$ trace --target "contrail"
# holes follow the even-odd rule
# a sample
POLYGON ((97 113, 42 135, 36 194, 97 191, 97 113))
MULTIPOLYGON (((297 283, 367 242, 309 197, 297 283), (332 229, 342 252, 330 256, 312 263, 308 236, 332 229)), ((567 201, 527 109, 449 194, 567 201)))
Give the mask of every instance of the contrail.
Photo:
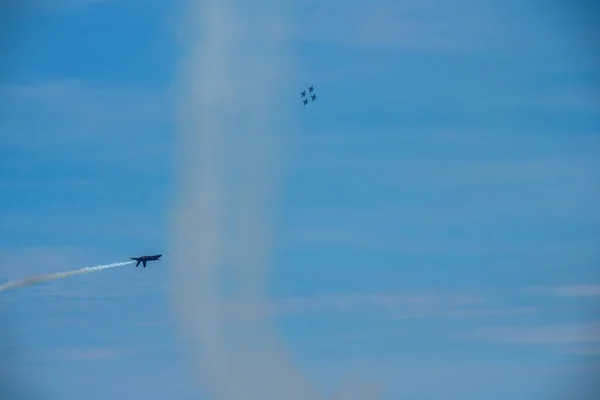
POLYGON ((33 285, 39 283, 65 278, 76 275, 84 274, 111 268, 132 264, 135 261, 126 261, 128 262, 123 262, 83 268, 71 271, 31 276, 16 280, 10 281, 4 284, 0 285, 0 292, 7 290, 33 285))

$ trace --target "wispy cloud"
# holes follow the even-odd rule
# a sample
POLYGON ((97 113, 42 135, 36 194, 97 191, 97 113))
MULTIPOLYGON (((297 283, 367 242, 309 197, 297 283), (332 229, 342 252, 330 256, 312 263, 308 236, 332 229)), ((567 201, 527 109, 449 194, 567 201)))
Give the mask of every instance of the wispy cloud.
MULTIPOLYGON (((508 309, 482 307, 487 301, 480 296, 466 293, 451 293, 432 290, 415 292, 347 293, 302 296, 296 297, 282 297, 270 298, 263 301, 253 301, 233 299, 225 299, 218 304, 226 318, 232 321, 251 318, 310 317, 329 315, 369 315, 374 313, 385 316, 391 320, 396 319, 466 319, 506 316, 529 315, 537 311, 536 307, 527 307, 508 309)), ((149 326, 162 325, 171 322, 164 320, 146 320, 135 323, 140 326, 149 326)))
POLYGON ((587 229, 599 220, 597 199, 600 194, 600 164, 594 152, 600 145, 597 135, 575 137, 565 134, 548 135, 543 143, 532 132, 456 132, 372 133, 365 135, 350 134, 347 140, 343 134, 330 134, 315 140, 295 167, 297 171, 323 183, 334 182, 351 200, 367 194, 378 203, 375 207, 361 207, 358 202, 336 203, 327 208, 302 210, 302 217, 290 217, 295 226, 289 225, 282 239, 294 246, 309 245, 343 246, 379 250, 415 252, 459 251, 480 252, 497 251, 526 253, 533 256, 577 252, 580 257, 596 257, 597 238, 587 229), (573 229, 579 222, 578 233, 563 237, 548 233, 548 224, 554 225, 553 232, 566 232, 564 227, 568 225, 573 229), (533 232, 526 240, 516 239, 512 232, 533 232), (482 235, 468 238, 459 232, 481 231, 482 235), (378 149, 375 157, 372 150, 378 148, 390 149, 389 153, 378 149), (482 231, 483 226, 494 227, 482 231), (361 146, 370 151, 360 151, 361 146))
POLYGON ((86 6, 99 4, 112 2, 115 0, 28 0, 23 2, 25 7, 41 10, 53 11, 58 10, 65 9, 69 9, 86 6))
POLYGON ((98 218, 86 209, 64 209, 57 210, 51 209, 45 213, 40 212, 34 213, 26 211, 0 214, 0 229, 6 232, 11 232, 12 237, 30 237, 34 236, 52 238, 57 232, 61 233, 63 242, 76 239, 83 241, 92 239, 97 241, 101 238, 119 238, 130 242, 136 240, 156 243, 164 236, 162 216, 158 218, 150 212, 143 209, 118 209, 102 210, 103 218, 98 218), (70 222, 68 227, 63 224, 67 216, 70 222))
POLYGON ((113 2, 115 0, 59 0, 58 2, 66 6, 78 6, 94 4, 113 2))
POLYGON ((86 252, 83 248, 75 246, 26 246, 19 248, 0 248, 0 262, 2 266, 0 278, 5 279, 12 279, 31 275, 44 274, 53 272, 57 272, 57 268, 61 269, 76 267, 81 267, 83 262, 89 262, 89 253, 86 257, 86 252))
POLYGON ((62 359, 75 360, 107 360, 116 358, 119 356, 131 353, 131 349, 115 347, 63 347, 58 349, 52 349, 56 356, 62 359))
MULTIPOLYGON (((583 262, 596 259, 597 240, 591 238, 570 241, 532 238, 530 242, 518 241, 509 236, 485 237, 465 237, 448 235, 448 231, 453 234, 456 227, 480 228, 482 222, 494 223, 505 229, 496 216, 478 209, 473 205, 471 211, 466 207, 459 207, 455 210, 450 206, 446 212, 455 213, 447 216, 441 214, 441 219, 435 220, 435 211, 428 217, 424 215, 418 228, 412 225, 410 230, 400 223, 401 219, 390 216, 387 224, 377 227, 372 224, 331 223, 326 226, 315 221, 314 226, 300 226, 291 228, 283 233, 280 240, 282 247, 293 248, 327 247, 348 248, 393 253, 451 255, 465 254, 476 255, 498 252, 531 260, 552 259, 548 262, 564 263, 561 257, 569 253, 578 253, 583 262), (478 220, 476 215, 482 215, 478 220)), ((407 206, 403 211, 411 219, 408 212, 411 208, 407 206)), ((481 205, 487 209, 489 205, 481 205)))
POLYGON ((539 307, 531 306, 515 307, 489 306, 486 298, 480 295, 465 293, 455 293, 432 290, 398 293, 364 293, 328 295, 285 298, 276 298, 269 301, 269 310, 274 316, 293 315, 308 315, 326 313, 371 313, 376 312, 383 313, 393 319, 468 319, 531 315, 539 312, 539 307))
MULTIPOLYGON (((6 119, 21 122, 33 113, 45 119, 45 123, 52 122, 55 126, 62 121, 62 127, 84 127, 97 129, 87 129, 77 133, 88 138, 103 132, 105 127, 132 126, 144 122, 151 125, 161 121, 170 120, 170 101, 168 89, 163 88, 159 89, 111 84, 75 79, 58 80, 9 85, 0 88, 0 98, 4 107, 3 113, 6 119)), ((48 137, 47 126, 43 136, 41 131, 39 137, 46 138, 46 142, 71 136, 76 132, 68 131, 57 137, 48 137)))
POLYGON ((531 106, 544 108, 553 110, 578 111, 600 113, 600 95, 593 90, 597 87, 572 87, 566 86, 547 93, 543 93, 535 97, 531 101, 531 106))
MULTIPOLYGON (((299 3, 294 10, 300 22, 296 28, 298 40, 325 43, 335 43, 349 45, 387 46, 410 51, 443 52, 491 52, 500 52, 510 49, 528 50, 567 46, 570 38, 560 34, 541 17, 538 11, 538 5, 533 2, 509 2, 500 6, 494 1, 480 1, 475 9, 471 2, 465 0, 449 2, 438 0, 416 1, 401 1, 379 0, 368 2, 352 2, 338 3, 309 0, 299 3), (538 32, 535 36, 530 32, 538 32)), ((587 26, 578 28, 594 33, 594 26, 587 26)), ((557 6, 553 11, 560 15, 561 9, 557 6)))
POLYGON ((10 206, 2 212, 0 226, 4 232, 11 232, 13 237, 54 236, 53 230, 63 230, 65 234, 79 236, 79 240, 113 231, 117 236, 123 233, 131 238, 141 234, 148 241, 161 235, 162 229, 154 223, 148 225, 148 208, 160 206, 168 185, 172 140, 169 129, 172 121, 168 89, 124 86, 74 79, 52 81, 4 86, 0 88, 2 144, 0 151, 0 187, 6 194, 10 206), (20 207, 23 198, 30 199, 39 207, 20 207), (93 218, 92 211, 94 205, 102 209, 103 218, 93 218), (130 201, 125 203, 115 200, 123 193, 127 193, 130 201), (122 210, 123 204, 129 204, 129 210, 122 210), (64 222, 68 218, 70 225, 66 230, 64 222))
POLYGON ((594 357, 596 356, 600 356, 600 346, 595 346, 593 347, 571 347, 563 350, 562 353, 565 354, 573 355, 588 356, 594 357))
MULTIPOLYGON (((311 30, 299 28, 299 39, 320 42, 327 42, 350 45, 375 46, 389 46, 406 50, 435 51, 453 51, 469 49, 475 44, 471 38, 456 30, 459 26, 441 18, 432 18, 416 8, 412 10, 392 5, 386 2, 378 2, 362 8, 356 6, 360 3, 353 2, 355 6, 348 8, 344 7, 329 15, 338 15, 336 24, 324 24, 325 18, 319 18, 319 13, 313 14, 314 22, 311 30)), ((324 15, 324 6, 320 10, 324 15)))
POLYGON ((141 343, 106 345, 82 345, 60 346, 52 346, 35 349, 38 353, 45 357, 63 361, 98 361, 113 360, 118 358, 138 356, 161 350, 167 347, 164 343, 160 342, 154 343, 141 343))
POLYGON ((465 18, 464 13, 455 11, 455 4, 451 6, 439 1, 419 2, 412 1, 404 2, 394 2, 385 0, 366 3, 352 2, 336 5, 330 2, 309 1, 301 3, 295 10, 295 15, 304 22, 296 27, 297 37, 301 41, 324 42, 352 45, 391 46, 408 50, 432 51, 455 51, 475 48, 481 40, 481 35, 476 35, 485 24, 474 19, 465 18))
POLYGON ((560 297, 593 297, 600 296, 600 284, 581 284, 579 285, 570 285, 548 286, 534 286, 523 289, 524 292, 537 293, 560 297))
POLYGON ((384 390, 382 384, 378 382, 368 381, 363 380, 358 374, 355 374, 342 381, 331 397, 332 400, 373 400, 381 398, 381 396, 384 390))
POLYGON ((471 318, 491 316, 526 314, 536 311, 532 308, 512 309, 483 309, 479 307, 486 302, 481 296, 461 293, 447 293, 431 290, 416 292, 394 293, 349 293, 330 295, 317 295, 298 297, 284 297, 272 298, 261 301, 254 301, 231 299, 223 300, 220 306, 227 318, 236 319, 243 318, 284 317, 293 316, 297 317, 333 314, 357 314, 382 313, 391 319, 400 318, 471 318))
POLYGON ((284 313, 307 312, 366 312, 377 310, 399 311, 403 308, 410 307, 414 311, 428 309, 444 307, 457 307, 469 305, 478 305, 485 302, 484 298, 476 295, 457 293, 447 293, 431 290, 429 291, 398 293, 365 293, 326 295, 272 299, 274 309, 278 312, 284 313))
POLYGON ((467 309, 454 309, 430 310, 414 310, 411 312, 402 313, 396 315, 397 318, 406 319, 435 319, 462 319, 485 318, 490 318, 508 316, 530 315, 538 312, 539 308, 537 307, 521 307, 517 308, 499 308, 493 309, 483 308, 479 309, 475 308, 467 309))
POLYGON ((30 151, 39 160, 60 154, 60 160, 86 160, 101 161, 109 151, 111 160, 136 161, 132 166, 147 165, 148 156, 164 156, 169 147, 170 140, 165 131, 171 122, 170 103, 168 92, 165 88, 153 89, 105 84, 75 79, 66 79, 54 81, 0 87, 0 103, 3 107, 2 114, 3 145, 5 149, 30 151))
MULTIPOLYGON (((400 158, 393 154, 383 154, 376 157, 368 154, 363 156, 339 153, 334 157, 318 157, 319 153, 310 158, 310 162, 299 164, 295 167, 303 171, 327 170, 331 172, 352 171, 352 178, 380 177, 380 181, 385 180, 404 185, 418 182, 423 185, 452 186, 483 185, 488 188, 506 184, 539 186, 559 183, 567 184, 570 179, 579 184, 593 183, 600 177, 598 160, 591 157, 571 156, 555 151, 544 155, 529 154, 527 158, 519 158, 503 156, 502 152, 496 152, 492 158, 470 154, 462 160, 451 156, 441 156, 433 160, 425 160, 410 155, 400 158), (393 176, 385 172, 394 171, 393 176)), ((447 140, 449 146, 456 146, 457 141, 464 141, 457 132, 454 144, 447 140)), ((483 140, 480 138, 469 145, 474 147, 478 144, 483 145, 483 140)), ((457 146, 459 150, 472 150, 465 146, 457 146)), ((401 141, 397 140, 395 145, 401 145, 401 141)), ((592 144, 598 146, 599 140, 592 144)), ((502 145, 508 145, 507 139, 502 145)), ((368 138, 361 143, 368 143, 368 138)), ((482 133, 487 139, 488 134, 482 133)), ((345 140, 340 136, 340 141, 345 140)))
POLYGON ((569 323, 539 326, 508 326, 486 327, 477 330, 468 336, 477 339, 491 341, 524 344, 554 344, 577 343, 593 343, 600 342, 600 322, 587 322, 585 323, 569 323))

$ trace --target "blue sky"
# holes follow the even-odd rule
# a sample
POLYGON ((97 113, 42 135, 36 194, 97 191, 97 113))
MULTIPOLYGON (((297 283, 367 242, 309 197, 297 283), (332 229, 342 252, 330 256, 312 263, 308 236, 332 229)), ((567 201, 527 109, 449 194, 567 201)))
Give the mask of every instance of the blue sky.
MULTIPOLYGON (((600 320, 597 315, 600 224, 600 72, 593 42, 600 11, 589 2, 491 1, 417 1, 328 2, 308 0, 289 6, 286 23, 291 67, 280 90, 289 94, 288 123, 281 133, 288 142, 278 200, 268 310, 300 370, 326 394, 353 375, 380 386, 383 399, 552 399, 591 391, 591 379, 600 369, 600 320), (313 83, 320 100, 303 108, 298 91, 313 83)), ((23 398, 69 399, 142 398, 207 398, 196 388, 171 310, 170 234, 175 196, 175 89, 182 47, 181 8, 157 1, 64 1, 26 6, 8 12, 14 22, 1 32, 5 54, 0 71, 0 186, 0 276, 2 280, 120 261, 136 254, 162 252, 165 259, 144 270, 125 267, 2 293, 4 374, 23 398)), ((253 92, 234 93, 239 102, 253 102, 253 92)))

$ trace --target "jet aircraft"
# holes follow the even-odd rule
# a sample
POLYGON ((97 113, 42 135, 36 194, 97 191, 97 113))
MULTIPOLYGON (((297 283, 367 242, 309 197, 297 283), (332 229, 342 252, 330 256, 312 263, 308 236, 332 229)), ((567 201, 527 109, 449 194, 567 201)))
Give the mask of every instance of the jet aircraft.
POLYGON ((312 93, 314 89, 314 86, 310 86, 309 88, 309 92, 312 93))
POLYGON ((301 93, 301 97, 304 98, 306 95, 306 91, 302 91, 301 93))
POLYGON ((143 267, 145 268, 148 261, 155 261, 160 259, 162 255, 160 254, 156 255, 148 256, 143 256, 136 258, 131 258, 131 260, 133 260, 137 261, 136 267, 138 267, 140 263, 143 263, 143 267))
POLYGON ((317 100, 316 99, 316 95, 311 95, 312 102, 313 101, 317 100))
POLYGON ((304 99, 303 102, 304 105, 307 105, 308 101, 307 99, 304 99))

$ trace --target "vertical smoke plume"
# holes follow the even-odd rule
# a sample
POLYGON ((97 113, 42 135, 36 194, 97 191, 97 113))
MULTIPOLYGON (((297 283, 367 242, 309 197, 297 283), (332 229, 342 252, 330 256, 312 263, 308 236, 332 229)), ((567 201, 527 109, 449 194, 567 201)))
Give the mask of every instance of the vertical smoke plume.
POLYGON ((177 175, 178 189, 174 215, 173 250, 173 303, 197 381, 213 400, 320 400, 321 396, 293 365, 289 353, 263 314, 269 261, 270 231, 276 185, 281 165, 282 138, 285 133, 285 99, 291 90, 284 80, 287 71, 285 45, 281 27, 285 0, 203 0, 186 9, 187 23, 184 38, 188 51, 179 76, 177 175), (229 319, 226 304, 244 304, 241 318, 229 319), (280 92, 287 86, 287 93, 280 92))
POLYGON ((175 214, 173 281, 173 301, 199 382, 213 400, 253 399, 270 400, 317 400, 320 396, 292 365, 289 355, 272 328, 259 311, 264 298, 269 262, 269 230, 272 216, 272 202, 278 170, 278 139, 285 110, 280 107, 286 58, 281 28, 281 1, 206 0, 194 5, 187 13, 190 25, 185 38, 189 51, 180 76, 178 167, 179 191, 175 214), (233 298, 248 306, 243 319, 226 321, 225 300, 233 298))

